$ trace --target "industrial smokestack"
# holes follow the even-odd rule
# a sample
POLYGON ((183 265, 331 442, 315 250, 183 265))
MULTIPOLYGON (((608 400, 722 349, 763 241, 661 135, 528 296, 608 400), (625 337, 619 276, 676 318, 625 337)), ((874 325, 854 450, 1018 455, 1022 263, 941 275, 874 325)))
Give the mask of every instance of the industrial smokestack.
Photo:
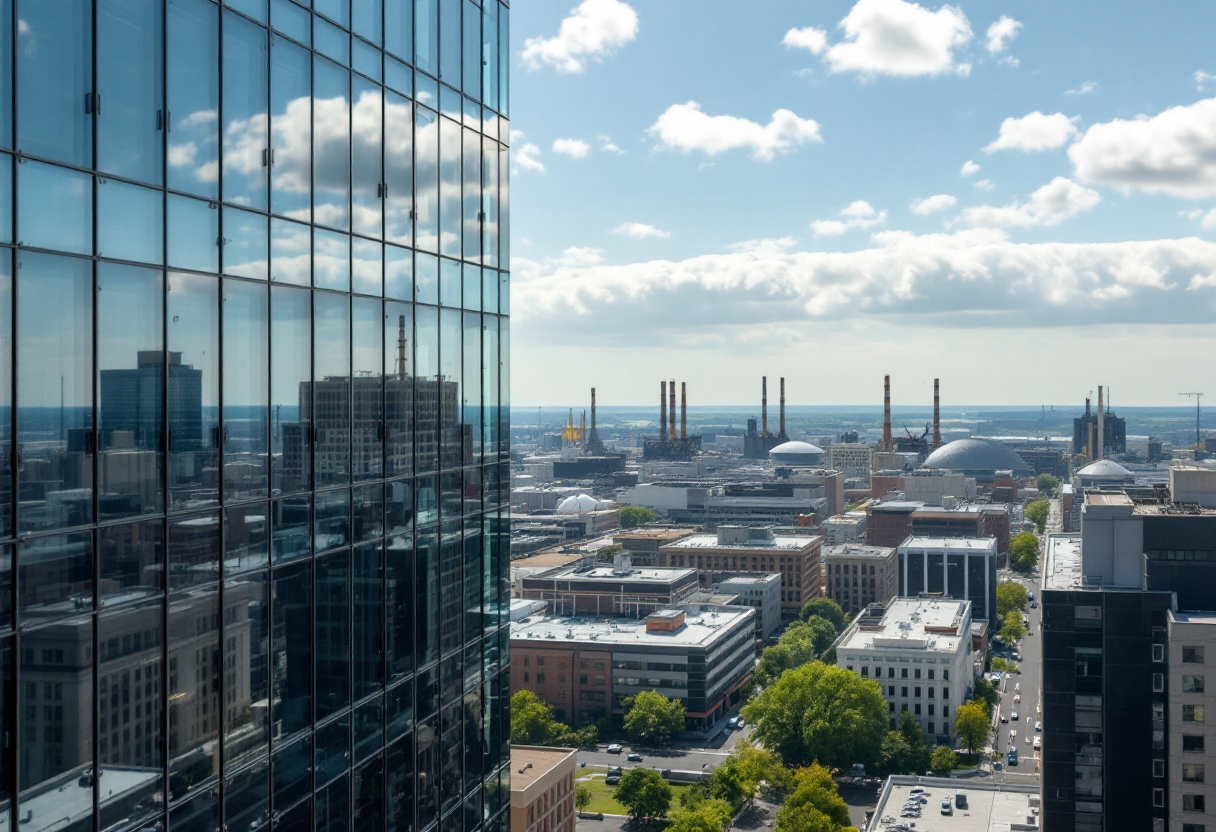
POLYGON ((591 430, 595 432, 596 426, 596 390, 593 386, 591 389, 591 430))
POLYGON ((399 322, 397 368, 397 376, 399 380, 404 380, 405 376, 406 366, 405 354, 406 350, 405 319, 403 315, 399 317, 399 322))
POLYGON ((779 429, 779 438, 786 438, 786 422, 785 399, 785 379, 781 376, 780 381, 779 429))
POLYGON ((667 384, 665 380, 661 382, 660 405, 659 434, 660 439, 665 438, 667 427, 667 417, 666 413, 667 401, 667 384))
POLYGON ((1104 388, 1100 385, 1098 389, 1097 424, 1097 435, 1096 454, 1095 459, 1101 459, 1105 457, 1104 450, 1104 388))
POLYGON ((686 389, 686 382, 681 382, 681 398, 680 421, 680 439, 687 439, 687 415, 686 410, 687 406, 686 389))
POLYGON ((668 389, 669 397, 669 427, 668 438, 673 441, 676 439, 676 388, 675 379, 670 379, 668 389))
POLYGON ((934 378, 934 399, 933 422, 933 448, 941 447, 942 442, 941 438, 940 409, 939 384, 939 379, 934 378))
POLYGON ((891 422, 890 375, 884 375, 884 415, 882 441, 882 450, 889 451, 893 449, 893 444, 891 422))
POLYGON ((767 380, 766 376, 762 376, 762 423, 761 436, 768 437, 767 422, 767 380))

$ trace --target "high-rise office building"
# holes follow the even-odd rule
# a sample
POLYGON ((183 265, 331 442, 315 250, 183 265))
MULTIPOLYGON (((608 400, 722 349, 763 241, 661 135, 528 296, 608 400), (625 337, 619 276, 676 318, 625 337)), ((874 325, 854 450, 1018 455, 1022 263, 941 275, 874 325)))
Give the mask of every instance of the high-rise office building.
POLYGON ((486 0, 0 0, 0 828, 37 832, 384 830, 494 832, 508 825, 506 535, 508 351, 507 5, 486 0))

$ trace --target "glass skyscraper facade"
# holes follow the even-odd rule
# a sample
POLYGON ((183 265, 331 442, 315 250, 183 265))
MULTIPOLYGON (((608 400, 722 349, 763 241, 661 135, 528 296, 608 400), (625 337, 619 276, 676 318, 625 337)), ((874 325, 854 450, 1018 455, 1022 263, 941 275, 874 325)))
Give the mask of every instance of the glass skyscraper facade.
POLYGON ((0 832, 160 831, 505 832, 508 824, 507 522, 508 314, 507 6, 492 0, 0 0, 0 832))

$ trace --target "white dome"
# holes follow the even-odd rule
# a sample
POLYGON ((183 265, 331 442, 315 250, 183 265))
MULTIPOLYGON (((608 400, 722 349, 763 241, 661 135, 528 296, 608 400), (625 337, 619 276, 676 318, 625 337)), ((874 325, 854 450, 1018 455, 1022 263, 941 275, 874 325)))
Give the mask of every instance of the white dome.
POLYGON ((795 454, 823 454, 824 450, 812 444, 806 442, 793 440, 786 442, 771 449, 769 453, 782 455, 795 454))
POLYGON ((1102 459, 1087 465, 1078 472, 1078 476, 1088 479, 1099 479, 1122 480, 1131 476, 1131 472, 1120 464, 1108 459, 1102 459))
POLYGON ((560 514, 577 514, 594 511, 606 507, 603 503, 586 494, 578 494, 580 495, 567 497, 556 507, 556 512, 560 514))

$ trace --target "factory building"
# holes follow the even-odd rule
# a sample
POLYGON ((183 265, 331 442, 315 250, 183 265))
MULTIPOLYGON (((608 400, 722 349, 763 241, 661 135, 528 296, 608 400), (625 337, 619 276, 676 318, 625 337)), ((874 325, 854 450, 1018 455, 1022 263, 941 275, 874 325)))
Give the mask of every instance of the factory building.
POLYGON ((747 431, 744 436, 743 457, 747 459, 764 460, 769 458, 769 453, 775 448, 789 441, 786 430, 785 411, 785 378, 780 378, 780 395, 779 428, 776 434, 770 433, 768 425, 767 394, 767 376, 762 378, 762 394, 761 417, 759 430, 755 418, 747 420, 747 431))
POLYGON ((1091 411, 1091 400, 1087 397, 1085 401, 1085 410, 1083 415, 1073 420, 1073 436, 1071 450, 1074 455, 1082 455, 1092 459, 1103 459, 1109 456, 1126 454, 1126 420, 1115 415, 1114 411, 1106 408, 1103 399, 1103 389, 1099 386, 1099 400, 1097 412, 1091 411))
POLYGON ((702 439, 700 435, 689 436, 687 432, 687 397, 686 382, 681 382, 680 422, 678 436, 676 425, 676 402, 675 379, 669 381, 661 381, 660 398, 660 413, 657 436, 644 438, 643 447, 643 458, 648 461, 688 461, 700 456, 702 448, 702 439))

